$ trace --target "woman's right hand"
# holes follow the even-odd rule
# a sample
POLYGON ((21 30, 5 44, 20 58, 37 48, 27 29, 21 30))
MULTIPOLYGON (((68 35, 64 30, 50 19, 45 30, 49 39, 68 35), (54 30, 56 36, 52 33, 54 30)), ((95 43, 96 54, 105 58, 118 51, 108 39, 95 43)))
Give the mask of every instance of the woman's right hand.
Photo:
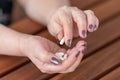
POLYGON ((20 41, 20 50, 24 56, 26 56, 35 64, 38 69, 40 69, 41 72, 46 73, 66 73, 74 71, 77 67, 81 61, 82 58, 85 52, 86 47, 85 44, 87 44, 83 41, 79 41, 75 47, 71 49, 67 50, 61 48, 57 45, 49 40, 46 39, 38 36, 28 36, 30 37, 22 38, 20 41), (63 61, 59 60, 55 55, 56 52, 63 52, 67 54, 68 54, 68 58, 63 61))

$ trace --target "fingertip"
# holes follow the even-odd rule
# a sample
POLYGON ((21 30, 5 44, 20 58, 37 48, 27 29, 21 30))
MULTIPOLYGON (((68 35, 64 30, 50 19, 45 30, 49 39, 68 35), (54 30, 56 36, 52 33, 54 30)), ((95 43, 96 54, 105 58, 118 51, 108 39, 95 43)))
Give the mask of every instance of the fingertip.
POLYGON ((60 31, 60 32, 56 34, 56 38, 60 41, 63 37, 64 35, 63 31, 60 31))
POLYGON ((65 35, 64 38, 65 38, 65 42, 66 46, 71 47, 72 43, 72 39, 73 35, 65 35))
POLYGON ((86 38, 87 36, 87 31, 85 30, 83 30, 82 33, 83 38, 86 38))
POLYGON ((72 43, 72 39, 68 39, 67 42, 67 46, 70 47, 71 47, 72 43))
POLYGON ((88 31, 91 32, 93 32, 97 30, 97 26, 92 24, 91 23, 88 27, 88 31))

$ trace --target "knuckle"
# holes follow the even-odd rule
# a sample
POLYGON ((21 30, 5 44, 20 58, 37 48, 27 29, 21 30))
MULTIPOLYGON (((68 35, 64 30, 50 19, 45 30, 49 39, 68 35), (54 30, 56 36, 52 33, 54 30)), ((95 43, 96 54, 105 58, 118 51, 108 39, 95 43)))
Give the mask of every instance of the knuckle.
POLYGON ((78 10, 80 9, 76 7, 72 7, 72 9, 77 10, 78 10))
POLYGON ((59 14, 57 15, 61 18, 60 16, 64 16, 65 15, 65 11, 61 9, 60 9, 57 14, 59 14))
POLYGON ((68 38, 69 36, 69 38, 73 36, 73 35, 70 31, 68 32, 69 31, 65 32, 65 38, 68 38))
POLYGON ((87 10, 88 13, 94 14, 95 13, 91 10, 87 10))
POLYGON ((66 24, 71 25, 72 23, 72 19, 69 17, 65 19, 66 24))
POLYGON ((64 6, 60 9, 64 9, 64 10, 68 9, 68 6, 64 5, 66 6, 64 6))

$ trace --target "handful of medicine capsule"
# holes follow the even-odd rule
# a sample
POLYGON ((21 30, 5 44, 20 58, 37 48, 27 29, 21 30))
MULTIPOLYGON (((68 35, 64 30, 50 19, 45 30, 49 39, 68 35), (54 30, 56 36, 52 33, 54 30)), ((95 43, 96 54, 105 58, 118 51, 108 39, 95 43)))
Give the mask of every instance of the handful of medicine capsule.
MULTIPOLYGON (((59 59, 63 61, 63 60, 67 59, 67 57, 68 55, 62 52, 56 52, 55 54, 59 59)), ((65 41, 63 37, 60 42, 60 45, 63 45, 65 41)))
POLYGON ((68 55, 62 52, 56 52, 55 54, 59 59, 63 61, 63 60, 67 59, 67 57, 68 55))

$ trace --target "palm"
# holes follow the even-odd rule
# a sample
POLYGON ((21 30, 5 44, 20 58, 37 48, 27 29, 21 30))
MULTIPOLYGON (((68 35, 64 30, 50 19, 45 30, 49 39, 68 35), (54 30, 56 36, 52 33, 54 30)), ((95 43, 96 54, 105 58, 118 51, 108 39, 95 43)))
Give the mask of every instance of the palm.
POLYGON ((56 44, 52 42, 51 41, 44 38, 39 39, 41 38, 35 38, 38 40, 38 44, 41 44, 39 46, 43 48, 49 52, 50 52, 54 53, 60 50, 61 48, 56 44))
POLYGON ((25 42, 25 47, 23 47, 23 51, 28 57, 29 55, 29 59, 30 58, 36 57, 40 59, 44 62, 48 62, 49 61, 43 58, 50 56, 48 55, 52 55, 58 51, 63 51, 63 49, 61 48, 56 44, 44 38, 42 38, 38 36, 32 36, 32 38, 27 39, 26 43, 27 42, 26 44, 25 42))

